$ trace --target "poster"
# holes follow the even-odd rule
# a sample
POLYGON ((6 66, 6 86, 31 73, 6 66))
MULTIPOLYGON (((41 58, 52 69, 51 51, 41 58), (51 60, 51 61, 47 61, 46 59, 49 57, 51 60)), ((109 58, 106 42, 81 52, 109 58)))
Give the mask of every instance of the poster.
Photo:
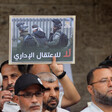
POLYGON ((35 15, 31 16, 27 15, 11 15, 9 18, 9 64, 41 64, 45 63, 46 64, 50 64, 52 61, 52 57, 55 56, 57 61, 57 63, 66 64, 74 64, 75 62, 75 38, 76 20, 76 16, 41 16, 35 15))

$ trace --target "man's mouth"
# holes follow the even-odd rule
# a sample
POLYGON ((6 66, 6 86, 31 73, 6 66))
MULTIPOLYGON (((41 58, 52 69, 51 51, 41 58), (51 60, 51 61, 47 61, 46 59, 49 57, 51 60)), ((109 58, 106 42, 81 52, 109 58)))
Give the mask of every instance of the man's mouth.
POLYGON ((112 90, 107 91, 110 92, 112 93, 112 90))
POLYGON ((12 87, 8 88, 8 90, 12 92, 13 90, 14 92, 14 88, 12 87))
POLYGON ((33 110, 40 110, 40 106, 31 106, 30 109, 33 110))
POLYGON ((52 105, 56 105, 57 104, 56 100, 51 100, 50 103, 52 105))

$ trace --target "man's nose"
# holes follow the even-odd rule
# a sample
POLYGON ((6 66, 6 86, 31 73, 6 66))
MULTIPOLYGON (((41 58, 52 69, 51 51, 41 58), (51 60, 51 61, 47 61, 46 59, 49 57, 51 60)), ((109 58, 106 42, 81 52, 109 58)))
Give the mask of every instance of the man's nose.
POLYGON ((55 90, 51 90, 50 92, 50 96, 56 96, 56 91, 55 90))
POLYGON ((34 94, 32 97, 32 103, 37 103, 38 101, 38 96, 37 98, 34 94))
POLYGON ((14 82, 14 80, 10 77, 8 77, 8 84, 13 84, 14 82))
POLYGON ((112 87, 112 81, 111 78, 108 82, 108 87, 112 87))

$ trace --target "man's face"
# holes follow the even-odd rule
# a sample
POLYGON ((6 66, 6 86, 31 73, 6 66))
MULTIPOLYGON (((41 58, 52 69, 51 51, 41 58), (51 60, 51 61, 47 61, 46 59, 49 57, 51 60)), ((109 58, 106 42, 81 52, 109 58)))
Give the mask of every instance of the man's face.
POLYGON ((13 94, 14 92, 14 87, 15 83, 19 76, 21 76, 21 72, 18 70, 18 66, 14 65, 10 65, 6 64, 2 67, 1 72, 1 73, 3 77, 3 88, 4 90, 8 90, 12 92, 13 94))
POLYGON ((43 103, 43 107, 46 111, 46 109, 50 111, 54 110, 54 108, 55 110, 57 106, 59 101, 59 89, 58 80, 56 80, 56 81, 51 83, 51 82, 42 81, 43 84, 46 89, 45 93, 44 94, 43 103))
POLYGON ((25 95, 23 96, 18 96, 18 102, 20 106, 22 112, 42 112, 43 98, 43 93, 41 88, 39 87, 41 86, 36 85, 32 85, 30 86, 23 91, 21 91, 20 90, 19 95, 25 95))
POLYGON ((94 83, 92 86, 93 90, 93 93, 92 98, 97 102, 107 105, 112 105, 112 70, 111 69, 103 68, 101 69, 96 69, 98 70, 94 71, 93 76, 93 81, 91 82, 96 82, 98 83, 94 83))

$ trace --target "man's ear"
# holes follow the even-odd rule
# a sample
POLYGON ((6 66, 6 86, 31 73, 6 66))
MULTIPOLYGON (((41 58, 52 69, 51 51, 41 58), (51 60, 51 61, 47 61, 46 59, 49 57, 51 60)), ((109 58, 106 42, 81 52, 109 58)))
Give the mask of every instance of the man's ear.
POLYGON ((93 96, 94 94, 93 90, 93 86, 92 85, 88 85, 87 88, 89 93, 93 96))
POLYGON ((17 95, 14 95, 13 97, 13 101, 17 103, 18 105, 19 103, 19 99, 17 95))

